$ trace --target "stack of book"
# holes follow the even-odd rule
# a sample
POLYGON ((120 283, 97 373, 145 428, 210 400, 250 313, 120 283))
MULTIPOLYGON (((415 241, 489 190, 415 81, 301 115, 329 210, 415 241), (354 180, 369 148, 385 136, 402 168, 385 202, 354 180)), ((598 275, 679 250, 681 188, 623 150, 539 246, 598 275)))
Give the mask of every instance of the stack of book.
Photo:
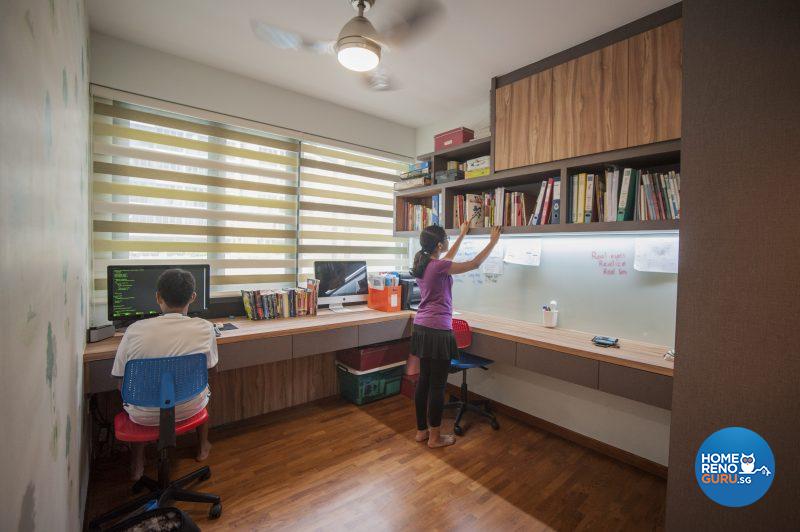
POLYGON ((561 193, 560 178, 549 178, 542 181, 534 210, 528 221, 528 225, 537 225, 556 224, 561 223, 560 210, 560 199, 561 193))
POLYGON ((252 320, 258 320, 295 317, 300 316, 317 315, 319 279, 308 279, 305 287, 276 290, 241 290, 244 307, 247 317, 252 320))
POLYGON ((400 180, 394 183, 394 190, 403 190, 420 186, 426 186, 431 184, 430 162, 426 161, 414 163, 408 165, 408 171, 400 175, 400 180))
POLYGON ((570 209, 570 223, 582 223, 645 220, 675 220, 680 218, 680 173, 673 171, 662 173, 648 172, 630 168, 606 170, 603 174, 580 173, 570 177, 569 205, 570 209))
POLYGON ((527 212, 525 193, 507 191, 501 186, 492 191, 479 194, 467 194, 454 197, 454 228, 459 226, 466 220, 470 220, 470 227, 491 227, 496 225, 507 226, 522 226, 526 224, 527 212))
POLYGON ((440 225, 439 211, 440 213, 439 200, 440 196, 437 194, 431 197, 431 207, 419 204, 414 204, 407 202, 402 203, 403 212, 402 216, 405 221, 405 228, 409 231, 420 231, 426 227, 432 225, 440 225))

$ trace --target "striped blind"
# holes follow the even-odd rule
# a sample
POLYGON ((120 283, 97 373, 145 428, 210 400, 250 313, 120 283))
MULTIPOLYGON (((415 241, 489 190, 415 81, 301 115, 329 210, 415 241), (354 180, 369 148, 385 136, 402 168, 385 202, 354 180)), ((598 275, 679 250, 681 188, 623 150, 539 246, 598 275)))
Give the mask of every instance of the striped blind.
POLYGON ((408 241, 392 237, 393 217, 393 184, 408 165, 400 162, 315 143, 303 142, 300 161, 299 244, 299 276, 301 280, 313 274, 313 261, 318 260, 344 259, 366 260, 369 271, 406 269, 408 260, 408 241))
POLYGON ((405 269, 408 261, 408 242, 392 237, 393 185, 406 163, 331 146, 298 140, 97 96, 94 100, 93 155, 94 303, 106 304, 107 265, 210 263, 212 297, 236 293, 240 290, 289 287, 313 274, 313 260, 348 259, 367 260, 369 270, 405 269))
POLYGON ((296 230, 298 142, 244 129, 96 97, 94 101, 93 186, 94 276, 95 302, 104 303, 106 296, 106 266, 110 264, 207 263, 211 265, 212 295, 247 288, 264 288, 290 286, 296 282, 296 230))

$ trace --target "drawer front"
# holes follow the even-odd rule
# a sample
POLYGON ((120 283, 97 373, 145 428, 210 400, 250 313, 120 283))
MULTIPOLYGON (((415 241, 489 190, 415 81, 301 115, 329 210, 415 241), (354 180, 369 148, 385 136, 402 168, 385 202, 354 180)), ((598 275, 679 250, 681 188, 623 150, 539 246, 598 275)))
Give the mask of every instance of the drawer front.
POLYGON ((348 327, 312 332, 298 334, 293 336, 293 357, 297 358, 322 353, 330 352, 342 349, 346 349, 358 346, 358 330, 357 326, 348 327))
POLYGON ((362 325, 358 325, 358 345, 363 346, 406 338, 411 335, 411 319, 398 319, 389 321, 362 325))
POLYGON ((479 333, 473 333, 471 346, 465 349, 468 353, 490 359, 500 363, 514 365, 516 360, 516 353, 517 345, 515 342, 479 333))
POLYGON ((671 409, 672 393, 672 378, 667 376, 617 365, 605 363, 599 363, 599 390, 667 409, 671 409))
POLYGON ((84 393, 99 393, 118 389, 118 383, 120 380, 111 375, 114 359, 92 361, 88 363, 85 368, 88 374, 87 388, 84 393))
POLYGON ((223 371, 292 359, 292 336, 281 336, 254 340, 223 344, 218 346, 219 356, 218 370, 223 371))
POLYGON ((599 363, 593 360, 525 344, 517 344, 517 350, 516 365, 521 368, 591 388, 598 388, 598 379, 599 363))

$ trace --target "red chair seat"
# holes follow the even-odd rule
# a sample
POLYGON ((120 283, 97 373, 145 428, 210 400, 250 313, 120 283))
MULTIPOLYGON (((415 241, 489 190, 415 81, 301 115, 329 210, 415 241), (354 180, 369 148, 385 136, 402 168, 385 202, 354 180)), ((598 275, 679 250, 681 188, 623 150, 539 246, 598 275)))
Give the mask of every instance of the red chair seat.
MULTIPOLYGON (((157 441, 159 437, 159 426, 145 426, 134 423, 130 418, 127 412, 123 411, 115 416, 114 421, 115 436, 119 441, 134 442, 144 442, 157 441)), ((207 408, 203 408, 200 412, 185 420, 176 423, 175 430, 176 435, 180 435, 189 431, 207 422, 208 418, 207 408)))

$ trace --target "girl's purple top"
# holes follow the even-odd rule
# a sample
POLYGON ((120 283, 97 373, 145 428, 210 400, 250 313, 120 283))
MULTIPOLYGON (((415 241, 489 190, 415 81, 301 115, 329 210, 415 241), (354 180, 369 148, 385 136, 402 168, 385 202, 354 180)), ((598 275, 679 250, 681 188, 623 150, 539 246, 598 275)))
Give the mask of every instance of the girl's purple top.
POLYGON ((421 298, 418 310, 413 323, 426 327, 444 330, 452 330, 452 289, 453 279, 449 272, 451 265, 451 261, 432 258, 425 269, 423 277, 417 279, 421 298))

